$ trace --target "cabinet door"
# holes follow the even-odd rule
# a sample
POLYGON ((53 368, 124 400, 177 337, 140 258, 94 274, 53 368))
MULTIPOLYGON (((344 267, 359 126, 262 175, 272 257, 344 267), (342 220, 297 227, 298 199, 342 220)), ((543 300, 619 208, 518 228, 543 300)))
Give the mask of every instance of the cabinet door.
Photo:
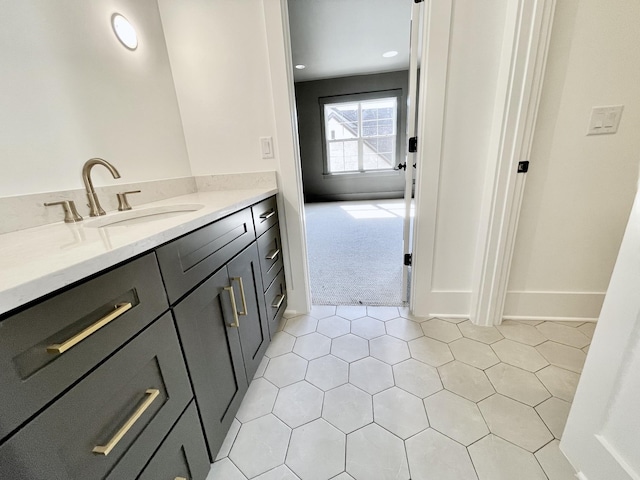
POLYGON ((228 273, 234 288, 236 305, 239 316, 239 328, 240 340, 247 379, 251 381, 270 341, 261 275, 260 260, 255 242, 227 264, 228 273))
POLYGON ((224 289, 230 285, 226 269, 222 269, 207 280, 177 305, 174 309, 179 335, 182 343, 207 441, 210 457, 215 458, 241 402, 248 385, 244 369, 238 329, 229 325, 233 323, 233 313, 231 309, 230 294, 224 289))

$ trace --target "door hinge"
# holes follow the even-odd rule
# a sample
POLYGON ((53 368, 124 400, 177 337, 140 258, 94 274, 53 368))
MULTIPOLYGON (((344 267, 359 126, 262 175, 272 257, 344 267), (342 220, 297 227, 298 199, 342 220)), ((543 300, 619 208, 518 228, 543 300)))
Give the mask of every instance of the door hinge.
POLYGON ((414 0, 414 3, 421 3, 424 1, 422 0, 414 0))
POLYGON ((408 143, 408 151, 411 153, 416 153, 417 151, 417 146, 418 138, 416 137, 410 137, 408 143))
POLYGON ((527 173, 529 168, 529 161, 520 161, 518 164, 517 174, 518 173, 527 173))
POLYGON ((411 266, 412 264, 412 254, 405 254, 404 257, 404 265, 407 266, 411 266))

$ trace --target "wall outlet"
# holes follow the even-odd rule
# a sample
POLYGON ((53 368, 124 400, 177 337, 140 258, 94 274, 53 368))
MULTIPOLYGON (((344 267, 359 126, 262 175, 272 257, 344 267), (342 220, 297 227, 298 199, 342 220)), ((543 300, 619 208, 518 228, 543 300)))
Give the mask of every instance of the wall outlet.
POLYGON ((260 137, 260 143, 261 155, 263 159, 270 159, 274 158, 273 143, 272 137, 260 137))
POLYGON ((612 134, 617 132, 623 109, 623 105, 613 106, 593 107, 592 110, 587 135, 612 134))

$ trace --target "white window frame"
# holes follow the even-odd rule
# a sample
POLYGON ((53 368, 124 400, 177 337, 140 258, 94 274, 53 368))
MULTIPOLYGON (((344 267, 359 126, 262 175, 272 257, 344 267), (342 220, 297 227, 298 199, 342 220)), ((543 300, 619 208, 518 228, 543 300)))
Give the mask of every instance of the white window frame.
POLYGON ((323 144, 324 175, 330 176, 337 175, 357 175, 383 173, 393 172, 397 161, 401 154, 400 149, 401 143, 405 138, 399 138, 401 125, 400 118, 402 93, 401 89, 393 89, 384 91, 345 95, 334 97, 323 97, 319 99, 320 103, 322 146, 323 144), (358 103, 358 135, 350 140, 357 140, 358 144, 358 170, 353 170, 334 172, 330 171, 329 144, 334 143, 347 141, 351 139, 333 139, 327 138, 326 125, 326 106, 341 104, 355 104, 358 103), (394 98, 396 103, 395 108, 394 134, 390 135, 371 137, 362 137, 362 112, 361 103, 374 100, 390 99, 394 98), (393 151, 394 157, 391 167, 382 169, 364 169, 364 142, 366 138, 385 138, 388 137, 393 137, 394 141, 393 151))

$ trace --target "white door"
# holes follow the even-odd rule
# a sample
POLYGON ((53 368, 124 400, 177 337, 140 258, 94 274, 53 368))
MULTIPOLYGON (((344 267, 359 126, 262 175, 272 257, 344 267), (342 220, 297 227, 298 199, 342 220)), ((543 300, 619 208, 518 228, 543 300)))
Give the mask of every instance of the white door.
POLYGON ((579 473, 579 478, 586 480, 640 480, 640 195, 637 195, 606 296, 596 330, 561 443, 562 450, 579 473))
MULTIPOLYGON (((407 118, 407 143, 411 137, 416 137, 417 121, 417 92, 419 47, 420 43, 420 26, 422 22, 422 3, 413 3, 411 21, 410 48, 410 58, 407 118)), ((412 230, 411 226, 413 219, 411 214, 414 171, 413 165, 417 163, 417 153, 411 152, 407 147, 404 200, 405 206, 403 230, 403 248, 404 258, 412 254, 412 230)), ((406 261, 403 267, 402 286, 402 300, 408 302, 408 286, 409 268, 406 261)))

